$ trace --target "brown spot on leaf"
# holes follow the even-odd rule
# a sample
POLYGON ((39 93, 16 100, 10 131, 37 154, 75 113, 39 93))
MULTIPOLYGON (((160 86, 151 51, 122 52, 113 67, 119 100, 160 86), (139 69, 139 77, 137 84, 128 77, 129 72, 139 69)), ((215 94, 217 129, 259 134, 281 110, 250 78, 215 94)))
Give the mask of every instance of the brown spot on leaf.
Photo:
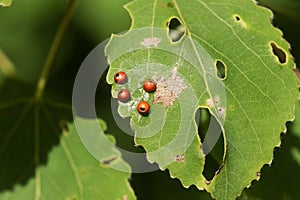
POLYGON ((175 6, 171 3, 169 3, 168 2, 167 7, 172 8, 175 6))
POLYGON ((300 81, 300 73, 299 69, 295 68, 293 70, 298 80, 300 81))
POLYGON ((159 2, 159 5, 163 8, 165 8, 165 3, 161 2, 159 2))
POLYGON ((169 78, 165 79, 164 77, 160 77, 158 78, 156 74, 152 79, 153 81, 154 79, 157 84, 157 88, 155 93, 154 94, 154 104, 161 103, 165 107, 170 106, 168 105, 173 105, 174 101, 178 98, 179 95, 187 86, 183 79, 179 76, 177 74, 177 67, 174 67, 171 74, 169 78))
POLYGON ((184 155, 178 155, 174 156, 173 160, 176 162, 177 162, 181 163, 185 161, 184 155))

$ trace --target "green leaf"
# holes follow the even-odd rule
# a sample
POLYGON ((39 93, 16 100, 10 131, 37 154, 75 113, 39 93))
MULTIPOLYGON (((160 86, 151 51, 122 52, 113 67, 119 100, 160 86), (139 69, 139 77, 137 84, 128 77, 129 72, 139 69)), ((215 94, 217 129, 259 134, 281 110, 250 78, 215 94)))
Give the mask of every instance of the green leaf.
MULTIPOLYGON (((25 186, 21 185, 16 185, 13 190, 2 193, 2 198, 23 199, 45 198, 50 199, 131 199, 135 199, 127 181, 130 175, 130 174, 115 170, 99 162, 92 157, 82 145, 74 124, 68 125, 68 130, 65 130, 59 141, 60 145, 52 148, 47 161, 47 165, 36 168, 35 173, 36 177, 29 179, 25 186)), ((45 115, 50 114, 46 112, 45 115)), ((24 166, 26 170, 26 165, 24 166)))
MULTIPOLYGON (((39 199, 43 198, 56 199, 123 199, 126 197, 129 199, 135 199, 133 192, 129 186, 128 180, 130 173, 121 172, 113 169, 109 166, 117 163, 126 164, 120 157, 115 157, 115 161, 105 165, 96 160, 85 148, 79 138, 74 124, 67 124, 67 121, 71 120, 71 106, 58 99, 54 100, 48 96, 39 101, 32 97, 33 91, 31 86, 7 79, 0 91, 1 96, 0 103, 0 160, 1 164, 0 169, 0 199, 39 199)), ((99 121, 101 126, 106 130, 106 125, 103 121, 99 121)))
MULTIPOLYGON (((36 0, 28 0, 26 1, 20 1, 14 4, 8 9, 1 9, 0 15, 0 19, 6 19, 1 21, 1 27, 6 27, 1 29, 0 34, 0 40, 1 48, 9 57, 14 62, 16 70, 15 78, 22 81, 33 84, 37 81, 40 74, 40 68, 44 63, 45 58, 46 58, 57 28, 60 19, 63 15, 63 11, 66 9, 67 1, 63 1, 57 0, 47 3, 36 0), (30 51, 24 51, 24 49, 30 47, 30 51), (15 31, 16 26, 21 31, 15 31)), ((65 57, 57 59, 57 65, 63 66, 66 61, 65 57)), ((69 48, 63 47, 67 57, 69 48)), ((59 68, 57 66, 54 68, 53 75, 59 68)))
POLYGON ((0 0, 0 6, 5 6, 3 7, 11 6, 12 2, 12 0, 0 0))
POLYGON ((115 72, 124 71, 128 76, 128 83, 123 85, 114 84, 112 88, 112 97, 117 97, 118 91, 122 88, 128 89, 132 95, 131 101, 127 103, 120 103, 119 110, 120 116, 132 116, 131 126, 135 131, 135 142, 145 148, 150 162, 157 162, 162 169, 168 168, 172 177, 179 178, 185 187, 195 184, 199 189, 206 189, 215 199, 234 199, 255 179, 259 179, 258 173, 263 165, 272 161, 274 148, 280 144, 280 133, 286 131, 285 122, 293 119, 294 113, 293 109, 298 95, 298 83, 293 73, 294 63, 289 51, 289 44, 283 39, 280 31, 274 28, 270 22, 272 15, 270 11, 257 5, 252 1, 234 1, 225 0, 217 2, 192 0, 154 1, 136 0, 126 6, 132 18, 132 26, 129 32, 119 36, 113 35, 106 51, 110 65, 107 80, 112 85, 115 72), (221 126, 224 135, 225 153, 222 167, 209 183, 202 174, 205 164, 205 158, 197 132, 197 127, 195 121, 195 112, 200 107, 206 107, 213 114, 221 126), (172 42, 173 36, 168 37, 170 22, 175 17, 182 25, 177 28, 185 33, 180 41, 172 42), (142 88, 142 84, 147 79, 153 79, 159 84, 163 86, 153 94, 147 94, 142 88), (149 101, 151 108, 149 116, 141 116, 136 110, 137 103, 142 100, 149 101), (222 63, 225 68, 225 75, 224 79, 219 78, 216 65, 222 63))
POLYGON ((1 48, 0 51, 0 86, 1 84, 7 76, 8 77, 13 77, 15 73, 15 67, 13 63, 12 62, 2 50, 1 48))

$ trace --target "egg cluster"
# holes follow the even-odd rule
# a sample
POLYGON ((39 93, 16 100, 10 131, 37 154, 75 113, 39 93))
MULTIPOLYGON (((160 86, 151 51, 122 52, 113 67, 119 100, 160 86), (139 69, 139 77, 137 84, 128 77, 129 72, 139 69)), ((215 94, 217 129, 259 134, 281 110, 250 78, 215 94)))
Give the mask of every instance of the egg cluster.
MULTIPOLYGON (((137 110, 140 114, 144 116, 148 115, 150 110, 150 106, 148 102, 146 101, 140 101, 137 106, 137 110)), ((128 102, 131 98, 131 96, 130 92, 126 89, 121 89, 118 93, 118 99, 119 101, 124 103, 128 102)), ((117 84, 123 84, 127 83, 128 79, 127 75, 125 72, 119 71, 114 75, 114 79, 117 84)), ((156 89, 156 83, 150 80, 146 80, 143 85, 143 89, 147 92, 150 93, 155 91, 156 89)))

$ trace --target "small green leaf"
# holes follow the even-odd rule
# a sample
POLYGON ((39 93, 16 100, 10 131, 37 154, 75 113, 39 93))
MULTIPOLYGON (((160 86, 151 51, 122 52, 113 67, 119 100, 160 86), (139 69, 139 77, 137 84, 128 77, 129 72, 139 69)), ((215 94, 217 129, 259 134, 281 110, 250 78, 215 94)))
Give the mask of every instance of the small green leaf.
POLYGON ((3 7, 11 6, 12 2, 12 0, 0 0, 0 6, 5 6, 3 7))
POLYGON ((0 51, 0 86, 1 84, 4 80, 5 78, 14 76, 15 72, 15 67, 13 63, 12 62, 2 50, 1 48, 0 51))
POLYGON ((2 197, 16 199, 33 199, 39 197, 38 199, 46 197, 48 199, 129 199, 135 199, 132 191, 127 181, 130 175, 130 174, 118 171, 108 167, 94 159, 86 150, 82 145, 74 125, 70 124, 67 131, 64 132, 60 139, 60 145, 53 148, 50 152, 46 166, 41 166, 35 169, 36 177, 29 180, 25 186, 17 185, 12 192, 3 192, 2 197))
POLYGON ((246 187, 250 185, 252 180, 259 178, 258 173, 264 164, 272 162, 273 156, 273 149, 280 144, 280 133, 286 131, 285 122, 293 119, 294 113, 293 109, 298 96, 298 83, 292 70, 295 65, 289 51, 289 44, 283 39, 280 31, 274 28, 270 22, 272 15, 270 11, 257 5, 252 1, 239 0, 233 1, 225 0, 216 2, 208 1, 190 0, 157 1, 136 0, 126 6, 132 18, 132 25, 128 33, 119 36, 113 35, 106 51, 110 65, 107 80, 112 85, 115 72, 124 71, 128 76, 128 83, 124 85, 113 84, 111 96, 116 97, 119 90, 124 87, 132 93, 133 98, 128 104, 120 103, 119 110, 121 116, 132 116, 131 126, 135 131, 135 142, 145 148, 150 162, 157 162, 162 169, 168 168, 172 177, 179 178, 185 187, 195 184, 199 189, 205 188, 215 199, 235 199, 242 191, 246 187), (224 159, 221 168, 212 180, 207 181, 202 174, 205 162, 205 158, 197 132, 197 127, 195 121, 195 113, 199 107, 208 108, 210 112, 218 121, 222 129, 224 137, 224 159), (152 79, 163 86, 153 94, 147 94, 142 88, 143 80, 152 79), (151 107, 149 116, 141 116, 136 110, 136 104, 143 99, 149 102, 151 107), (173 30, 169 29, 175 18, 181 25, 173 30), (218 74, 219 65, 225 68, 218 74), (174 30, 181 31, 174 34, 174 30))
MULTIPOLYGON (((0 103, 0 160, 1 164, 0 169, 0 199, 44 199, 42 198, 54 199, 135 199, 133 192, 130 187, 128 181, 130 174, 112 169, 109 165, 127 165, 120 156, 105 165, 101 163, 88 152, 83 145, 78 135, 77 130, 73 124, 67 124, 67 121, 71 120, 72 113, 69 105, 58 100, 54 100, 50 97, 46 97, 39 101, 32 97, 33 91, 32 87, 9 79, 4 81, 4 84, 0 91, 1 96, 0 103)), ((105 130, 106 126, 105 122, 101 120, 96 122, 105 130)), ((114 151, 121 155, 115 148, 114 151)), ((102 149, 106 153, 111 151, 106 151, 102 149)))

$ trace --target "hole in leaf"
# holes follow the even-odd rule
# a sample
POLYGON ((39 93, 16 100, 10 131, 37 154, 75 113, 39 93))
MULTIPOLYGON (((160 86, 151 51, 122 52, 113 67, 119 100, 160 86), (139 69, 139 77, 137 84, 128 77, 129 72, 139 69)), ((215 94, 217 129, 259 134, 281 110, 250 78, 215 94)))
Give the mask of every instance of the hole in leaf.
POLYGON ((224 80, 226 77, 226 66, 221 60, 217 60, 216 65, 217 71, 217 75, 220 79, 224 80))
POLYGON ((240 24, 242 28, 247 28, 247 23, 244 21, 243 20, 239 15, 234 15, 233 17, 237 24, 238 22, 239 26, 240 24))
POLYGON ((169 30, 168 34, 170 38, 173 41, 171 42, 176 42, 180 41, 180 40, 183 36, 185 33, 185 29, 183 25, 181 23, 177 18, 173 18, 169 21, 168 26, 169 26, 169 30))
POLYGON ((219 173, 222 168, 223 162, 224 148, 224 140, 221 128, 216 119, 210 113, 207 109, 202 108, 197 111, 195 119, 198 120, 198 133, 202 143, 202 147, 201 148, 206 156, 205 159, 205 164, 203 173, 204 177, 208 180, 212 180, 215 174, 219 173))
POLYGON ((281 64, 285 63, 286 61, 286 55, 284 51, 280 48, 273 42, 271 42, 271 46, 274 54, 278 59, 281 64))

